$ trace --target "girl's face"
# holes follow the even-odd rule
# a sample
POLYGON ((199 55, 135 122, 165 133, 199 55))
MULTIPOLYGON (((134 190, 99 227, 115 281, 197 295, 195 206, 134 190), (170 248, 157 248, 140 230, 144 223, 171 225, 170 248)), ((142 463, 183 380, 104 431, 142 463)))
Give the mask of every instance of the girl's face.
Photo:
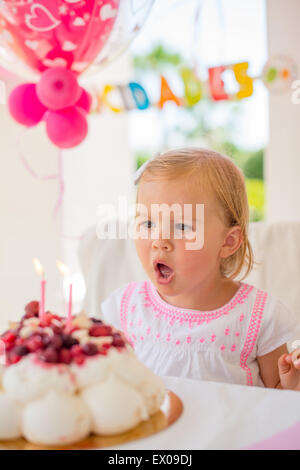
POLYGON ((145 237, 145 239, 137 238, 135 242, 137 252, 144 269, 150 279, 163 298, 170 300, 169 298, 179 296, 181 300, 197 295, 201 289, 215 286, 221 280, 220 265, 220 252, 226 233, 226 226, 218 215, 218 207, 211 194, 203 193, 185 177, 175 180, 141 181, 138 194, 138 203, 147 209, 144 218, 142 209, 137 211, 140 215, 136 219, 136 230, 145 237), (178 218, 171 212, 170 221, 170 236, 163 236, 164 218, 156 214, 151 218, 151 208, 155 204, 166 204, 170 207, 174 204, 178 204, 184 215, 184 204, 190 204, 192 209, 192 217, 188 218, 186 225, 182 224, 187 220, 178 218), (191 229, 195 232, 197 227, 203 229, 204 239, 203 248, 188 250, 186 244, 191 242, 195 239, 187 238, 191 233, 191 229), (197 219, 196 205, 204 204, 204 221, 197 219), (158 231, 151 239, 151 228, 158 231))

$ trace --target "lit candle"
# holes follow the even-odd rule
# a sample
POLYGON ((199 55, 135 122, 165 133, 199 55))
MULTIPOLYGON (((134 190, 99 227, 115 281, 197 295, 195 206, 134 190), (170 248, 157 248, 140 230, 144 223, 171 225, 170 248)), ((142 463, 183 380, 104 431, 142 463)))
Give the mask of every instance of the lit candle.
MULTIPOLYGON (((72 282, 70 282, 69 289, 69 300, 68 304, 67 323, 67 330, 70 330, 72 327, 72 296, 73 286, 72 282)), ((57 260, 56 264, 58 269, 64 277, 71 277, 71 272, 69 268, 63 263, 61 261, 57 260)))
POLYGON ((37 272, 41 278, 41 295, 39 305, 39 316, 40 320, 43 320, 45 316, 45 292, 46 282, 44 278, 44 271, 43 267, 40 262, 37 258, 34 258, 33 261, 34 266, 37 272))

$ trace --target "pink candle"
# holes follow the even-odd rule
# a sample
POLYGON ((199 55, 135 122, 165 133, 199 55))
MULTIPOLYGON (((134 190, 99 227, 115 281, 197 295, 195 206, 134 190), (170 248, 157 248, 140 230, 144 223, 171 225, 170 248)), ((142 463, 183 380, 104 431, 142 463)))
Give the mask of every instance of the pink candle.
POLYGON ((72 282, 69 287, 69 298, 68 311, 67 324, 67 328, 69 331, 72 327, 72 291, 73 287, 72 282))
POLYGON ((46 282, 44 278, 44 276, 41 281, 41 299, 39 305, 39 317, 42 321, 44 319, 45 315, 45 292, 46 282))
POLYGON ((33 261, 35 268, 37 272, 41 277, 41 295, 39 305, 39 316, 40 320, 43 320, 45 316, 45 294, 46 282, 44 278, 44 271, 43 267, 37 258, 34 258, 33 261))

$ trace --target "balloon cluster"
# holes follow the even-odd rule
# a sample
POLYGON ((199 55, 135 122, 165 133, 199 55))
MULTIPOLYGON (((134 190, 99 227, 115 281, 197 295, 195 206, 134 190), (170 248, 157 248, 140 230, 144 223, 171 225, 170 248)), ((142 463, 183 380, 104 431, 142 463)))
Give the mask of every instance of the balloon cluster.
POLYGON ((56 67, 47 70, 43 73, 40 80, 37 84, 33 83, 24 83, 14 89, 9 96, 8 104, 10 112, 16 121, 25 126, 30 127, 34 126, 43 120, 46 125, 46 130, 49 138, 57 147, 66 149, 74 147, 80 144, 86 137, 88 130, 88 125, 86 115, 90 111, 92 99, 89 93, 79 85, 76 77, 73 72, 64 68, 56 67))

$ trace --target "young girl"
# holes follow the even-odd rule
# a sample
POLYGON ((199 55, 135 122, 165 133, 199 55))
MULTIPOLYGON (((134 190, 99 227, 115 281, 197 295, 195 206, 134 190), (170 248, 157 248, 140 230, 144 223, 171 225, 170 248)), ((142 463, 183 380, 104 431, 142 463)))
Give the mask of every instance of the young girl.
POLYGON ((136 228, 139 235, 135 240, 137 253, 149 280, 130 283, 114 291, 102 304, 103 319, 123 331, 133 346, 139 359, 157 374, 231 383, 300 390, 300 348, 289 355, 286 344, 294 333, 298 323, 295 317, 278 298, 242 281, 253 267, 253 254, 248 238, 249 210, 243 174, 229 158, 213 151, 194 148, 171 150, 147 162, 140 173, 138 181, 137 203, 142 209, 136 218, 136 228), (187 203, 192 209, 187 223, 171 212, 170 234, 166 236, 160 214, 152 210, 158 204, 181 207, 183 215, 187 203), (204 227, 204 244, 197 249, 187 249, 188 245, 199 232, 199 227, 204 227), (204 204, 204 220, 201 225, 196 207, 204 204), (244 271, 244 275, 239 282, 235 279, 244 271))

